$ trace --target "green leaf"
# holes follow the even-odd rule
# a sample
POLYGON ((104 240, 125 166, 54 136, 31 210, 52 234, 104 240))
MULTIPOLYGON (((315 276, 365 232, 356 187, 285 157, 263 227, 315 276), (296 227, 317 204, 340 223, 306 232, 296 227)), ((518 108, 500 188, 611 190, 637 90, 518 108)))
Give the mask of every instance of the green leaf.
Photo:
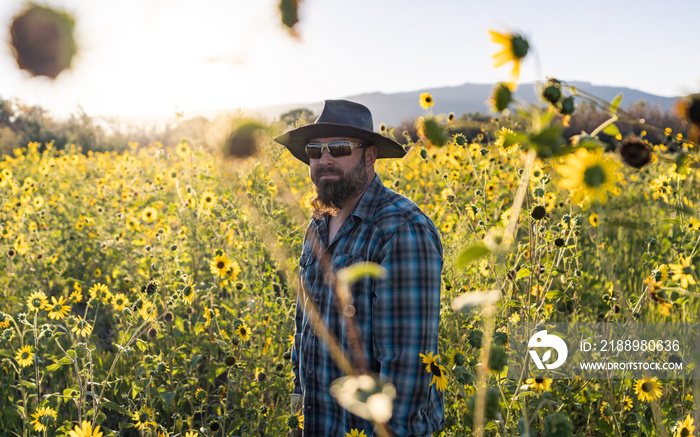
POLYGON ((63 356, 59 361, 58 359, 57 364, 62 365, 71 364, 74 362, 68 357, 63 356))
POLYGON ((468 247, 461 252, 457 258, 456 265, 457 268, 463 268, 470 263, 487 255, 491 252, 483 243, 478 243, 468 247))
POLYGON ((607 135, 615 137, 621 133, 615 124, 610 124, 603 129, 603 133, 607 135))
POLYGON ((618 111, 623 96, 622 94, 618 94, 612 101, 610 106, 610 110, 613 114, 617 113, 617 109, 618 111))
POLYGON ((61 364, 57 363, 55 363, 46 367, 46 371, 50 372, 54 372, 55 371, 61 367, 61 364))
POLYGON ((171 403, 175 395, 175 393, 173 392, 162 392, 164 393, 160 393, 160 394, 164 401, 167 407, 168 406, 171 404, 171 403))
POLYGON ((142 351, 140 352, 145 352, 148 348, 148 344, 144 341, 140 339, 137 339, 136 341, 138 348, 142 351))
POLYGON ((131 417, 132 415, 133 414, 123 407, 118 405, 111 401, 105 401, 102 403, 104 407, 108 408, 114 411, 116 411, 124 415, 131 417))
POLYGON ((548 299, 554 299, 560 296, 562 294, 557 290, 550 290, 550 291, 546 293, 545 297, 548 299))
POLYGON ((528 276, 531 274, 531 270, 528 268, 524 268, 519 270, 516 276, 516 280, 518 280, 528 276))

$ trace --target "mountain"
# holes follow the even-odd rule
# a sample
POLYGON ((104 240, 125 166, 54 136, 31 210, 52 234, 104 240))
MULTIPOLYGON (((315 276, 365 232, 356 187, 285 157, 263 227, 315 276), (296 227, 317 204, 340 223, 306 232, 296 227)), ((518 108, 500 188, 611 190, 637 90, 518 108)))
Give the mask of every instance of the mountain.
MULTIPOLYGON (((458 86, 430 88, 413 91, 393 93, 385 93, 377 92, 353 95, 342 98, 366 105, 372 111, 376 130, 381 122, 388 126, 395 126, 406 120, 412 120, 428 113, 419 106, 419 95, 426 92, 431 94, 435 103, 431 111, 435 114, 455 112, 456 117, 469 112, 492 113, 487 101, 492 93, 493 85, 466 83, 458 86)), ((625 87, 601 86, 585 82, 571 82, 570 85, 606 101, 610 102, 619 94, 623 94, 621 109, 641 101, 652 107, 659 107, 664 111, 669 110, 677 98, 660 96, 625 87)), ((303 104, 291 104, 247 109, 246 112, 256 113, 271 120, 292 109, 306 108, 319 115, 324 102, 313 102, 303 104)), ((535 83, 520 84, 514 94, 517 98, 530 102, 540 101, 535 96, 535 83)))

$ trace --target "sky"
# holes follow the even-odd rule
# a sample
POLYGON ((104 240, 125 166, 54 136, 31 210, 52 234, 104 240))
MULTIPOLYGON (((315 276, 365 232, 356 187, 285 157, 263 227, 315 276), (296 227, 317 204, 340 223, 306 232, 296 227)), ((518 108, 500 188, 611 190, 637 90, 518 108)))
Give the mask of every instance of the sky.
POLYGON ((43 107, 60 118, 83 110, 91 116, 161 116, 183 111, 186 117, 214 112, 293 103, 302 104, 370 92, 390 93, 473 83, 494 83, 508 79, 509 67, 494 68, 492 56, 500 48, 489 39, 488 29, 523 34, 532 48, 521 67, 521 82, 543 81, 549 76, 568 81, 586 81, 598 85, 624 86, 663 96, 677 96, 700 92, 700 55, 695 45, 700 39, 700 2, 693 0, 661 2, 657 0, 593 0, 581 1, 551 0, 478 0, 303 0, 295 39, 282 27, 275 0, 44 0, 37 3, 68 11, 76 18, 76 38, 79 51, 69 71, 64 71, 54 81, 19 70, 9 47, 11 20, 26 6, 25 0, 1 0, 0 23, 5 44, 0 44, 0 97, 43 107))

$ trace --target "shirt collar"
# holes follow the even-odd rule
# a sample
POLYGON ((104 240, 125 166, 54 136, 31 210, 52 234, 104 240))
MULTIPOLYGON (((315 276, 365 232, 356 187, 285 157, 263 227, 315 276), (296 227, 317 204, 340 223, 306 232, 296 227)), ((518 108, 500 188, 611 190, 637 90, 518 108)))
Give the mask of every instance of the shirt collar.
POLYGON ((374 178, 357 204, 354 209, 352 215, 356 216, 362 220, 369 221, 373 216, 379 200, 386 189, 378 175, 375 174, 374 178))

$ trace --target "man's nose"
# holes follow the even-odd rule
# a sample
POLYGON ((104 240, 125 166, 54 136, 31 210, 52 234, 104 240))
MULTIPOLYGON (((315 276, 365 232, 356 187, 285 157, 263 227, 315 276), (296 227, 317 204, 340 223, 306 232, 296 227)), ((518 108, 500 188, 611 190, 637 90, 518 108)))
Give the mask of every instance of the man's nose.
POLYGON ((319 159, 319 163, 323 165, 324 164, 332 163, 333 162, 333 158, 330 154, 330 152, 326 149, 324 149, 320 158, 319 159))

